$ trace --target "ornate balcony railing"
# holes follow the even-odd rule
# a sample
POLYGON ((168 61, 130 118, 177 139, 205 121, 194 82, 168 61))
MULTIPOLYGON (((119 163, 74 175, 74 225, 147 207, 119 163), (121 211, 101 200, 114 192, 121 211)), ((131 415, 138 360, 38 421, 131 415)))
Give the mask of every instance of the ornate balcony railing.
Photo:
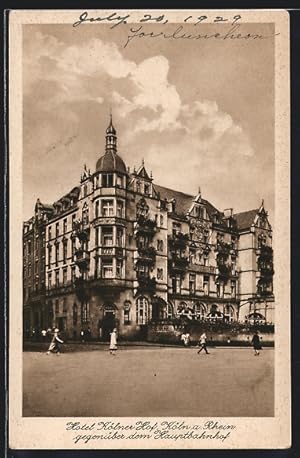
POLYGON ((148 276, 143 275, 138 272, 137 271, 138 288, 139 292, 147 292, 152 293, 155 291, 156 287, 156 280, 155 278, 151 278, 148 276))
POLYGON ((88 222, 76 221, 73 224, 72 233, 72 237, 77 237, 79 240, 84 241, 88 239, 89 237, 90 229, 90 225, 88 222))
POLYGON ((189 270, 192 271, 202 273, 206 273, 215 274, 216 272, 216 267, 212 266, 208 266, 195 264, 190 262, 189 265, 189 270))
POLYGON ((88 252, 82 249, 77 249, 75 252, 75 262, 81 270, 82 269, 86 269, 88 266, 90 260, 90 256, 88 252))
POLYGON ((155 261, 156 255, 156 251, 154 247, 144 247, 142 248, 138 248, 138 260, 151 264, 153 264, 155 261))
POLYGON ((137 235, 140 233, 146 233, 153 236, 155 233, 157 228, 157 224, 156 221, 149 218, 141 215, 138 218, 134 228, 135 234, 137 235))
POLYGON ((174 249, 178 248, 181 249, 185 249, 187 246, 189 238, 189 234, 185 234, 181 232, 174 232, 173 234, 168 236, 168 240, 169 246, 171 250, 174 249))
POLYGON ((174 255, 169 259, 169 269, 173 271, 183 272, 186 271, 189 265, 189 261, 188 257, 182 257, 174 255))

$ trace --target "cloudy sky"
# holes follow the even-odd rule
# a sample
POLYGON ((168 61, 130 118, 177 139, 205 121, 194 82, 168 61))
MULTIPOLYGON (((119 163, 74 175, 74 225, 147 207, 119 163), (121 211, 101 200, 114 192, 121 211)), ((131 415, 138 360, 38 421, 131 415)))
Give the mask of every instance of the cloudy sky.
MULTIPOLYGON (((93 173, 98 157, 104 153, 105 133, 111 107, 118 136, 118 150, 128 167, 139 166, 144 158, 147 170, 153 172, 154 182, 188 193, 196 194, 200 185, 203 196, 221 210, 232 206, 236 212, 259 207, 262 197, 272 220, 274 209, 273 195, 274 153, 274 39, 260 40, 201 41, 152 39, 137 39, 124 48, 128 32, 124 25, 111 30, 104 24, 82 25, 76 28, 66 25, 23 25, 23 123, 24 219, 28 219, 33 213, 35 201, 39 197, 42 202, 51 203, 78 184, 85 162, 93 173)), ((272 34, 272 25, 247 25, 247 32, 272 34)), ((211 25, 202 25, 207 31, 211 31, 211 25)), ((194 26, 184 25, 187 31, 194 26)), ((149 31, 159 26, 152 25, 149 31)), ((219 31, 224 25, 218 24, 219 31)))

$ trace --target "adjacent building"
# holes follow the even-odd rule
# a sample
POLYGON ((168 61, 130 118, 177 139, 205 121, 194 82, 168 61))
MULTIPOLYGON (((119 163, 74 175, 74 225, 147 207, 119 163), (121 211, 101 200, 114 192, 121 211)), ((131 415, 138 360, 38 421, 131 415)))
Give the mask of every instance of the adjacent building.
POLYGON ((97 160, 95 172, 85 168, 78 185, 51 205, 44 205, 38 200, 35 209, 35 214, 24 226, 24 330, 28 333, 47 327, 57 326, 70 338, 78 338, 82 329, 86 330, 95 338, 107 339, 112 328, 117 326, 119 334, 125 338, 146 338, 148 323, 183 317, 192 320, 256 321, 274 323, 272 230, 263 202, 257 209, 235 214, 232 209, 220 211, 202 196, 200 191, 194 196, 157 185, 142 163, 138 170, 130 171, 117 151, 117 135, 111 119, 106 132, 105 153, 97 160))

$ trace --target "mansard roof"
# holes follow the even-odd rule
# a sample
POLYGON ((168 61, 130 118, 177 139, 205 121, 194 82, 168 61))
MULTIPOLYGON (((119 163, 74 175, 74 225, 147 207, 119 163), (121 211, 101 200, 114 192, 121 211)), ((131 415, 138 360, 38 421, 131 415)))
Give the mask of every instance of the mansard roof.
MULTIPOLYGON (((157 185, 154 185, 155 190, 160 194, 160 198, 170 200, 175 199, 176 203, 175 204, 175 213, 179 216, 186 216, 193 203, 195 202, 195 196, 190 195, 185 193, 173 190, 172 189, 157 185)), ((213 213, 220 213, 210 202, 204 199, 201 199, 201 202, 205 207, 207 211, 210 218, 212 218, 213 213)))
POLYGON ((254 220, 259 211, 259 209, 255 209, 251 210, 234 214, 233 216, 236 220, 238 229, 241 230, 249 229, 254 222, 254 220))

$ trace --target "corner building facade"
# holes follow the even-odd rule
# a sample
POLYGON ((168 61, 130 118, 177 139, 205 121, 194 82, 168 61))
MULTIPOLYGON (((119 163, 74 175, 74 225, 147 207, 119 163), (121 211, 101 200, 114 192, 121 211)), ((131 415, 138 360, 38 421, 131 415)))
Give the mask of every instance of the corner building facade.
POLYGON ((156 185, 143 164, 131 173, 117 151, 117 134, 111 120, 106 132, 105 154, 96 162, 96 171, 92 173, 85 167, 79 185, 51 205, 36 204, 36 216, 24 224, 24 327, 29 330, 56 326, 70 338, 78 338, 82 330, 88 330, 92 337, 107 340, 113 327, 117 327, 120 337, 146 339, 148 323, 183 317, 192 320, 256 321, 274 323, 272 230, 263 203, 255 210, 234 214, 232 210, 219 211, 199 193, 193 196, 156 185), (35 255, 39 268, 39 283, 35 282, 34 273, 28 274, 28 248, 31 235, 30 225, 36 227, 41 218, 42 247, 35 255))

